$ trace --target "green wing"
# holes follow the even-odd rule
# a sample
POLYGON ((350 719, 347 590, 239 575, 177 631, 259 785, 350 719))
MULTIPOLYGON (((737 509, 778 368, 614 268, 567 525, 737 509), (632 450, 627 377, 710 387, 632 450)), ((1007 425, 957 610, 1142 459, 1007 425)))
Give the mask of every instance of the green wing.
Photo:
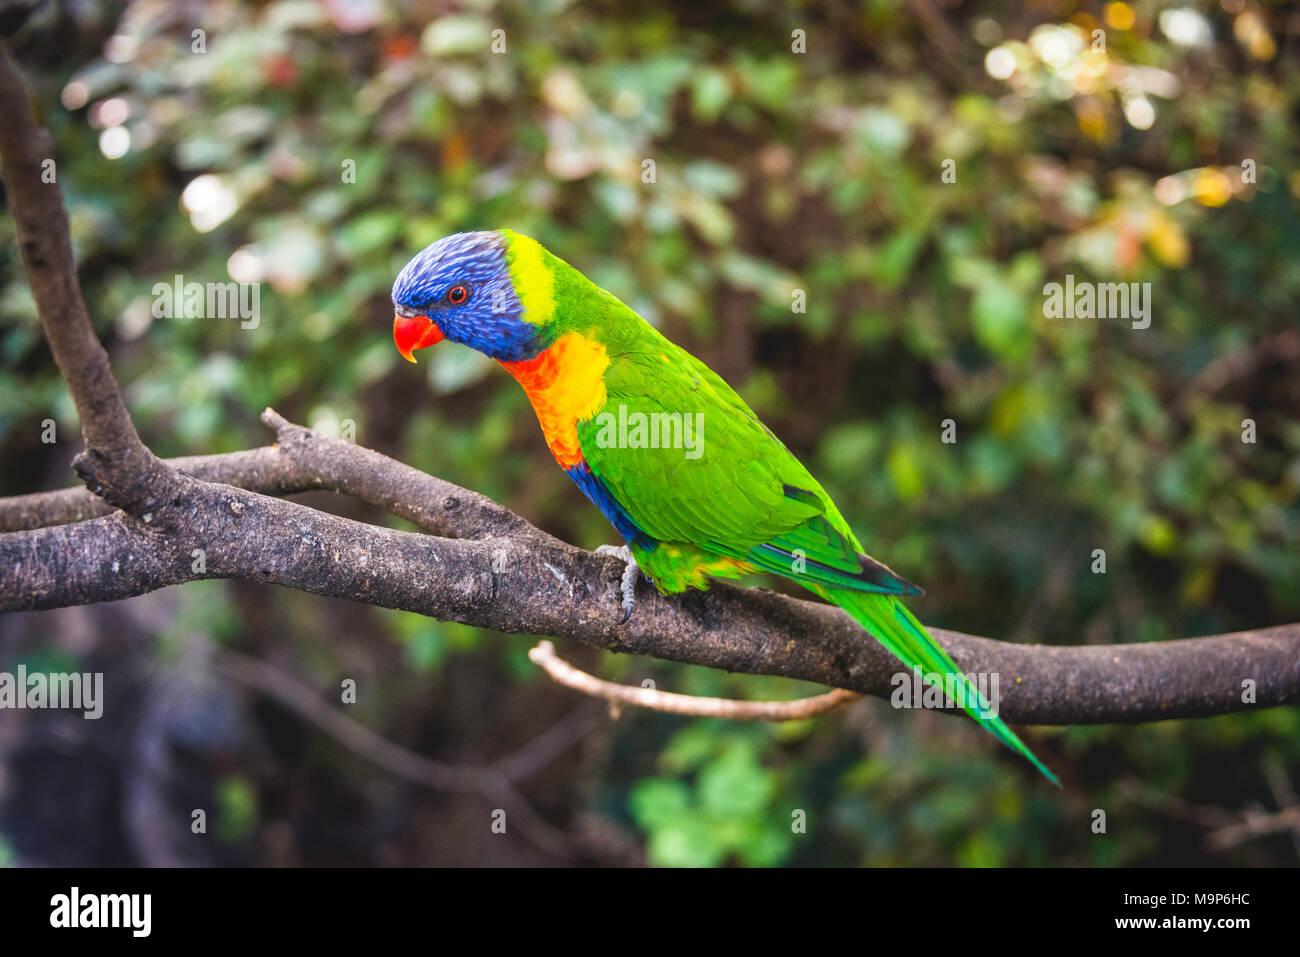
POLYGON ((759 569, 806 583, 893 594, 918 594, 921 590, 865 555, 849 527, 818 482, 720 377, 698 360, 648 327, 645 346, 612 355, 605 381, 608 397, 603 414, 578 424, 579 443, 588 465, 639 528, 658 541, 688 543, 714 554, 747 561, 759 569), (631 448, 608 428, 623 413, 632 424, 638 416, 687 416, 699 423, 698 448, 674 447, 661 437, 658 447, 631 448))

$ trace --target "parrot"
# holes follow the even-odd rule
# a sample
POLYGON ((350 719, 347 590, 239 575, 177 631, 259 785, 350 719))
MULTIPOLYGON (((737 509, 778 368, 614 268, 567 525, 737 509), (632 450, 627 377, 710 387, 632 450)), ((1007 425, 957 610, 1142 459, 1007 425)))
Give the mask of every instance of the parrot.
POLYGON ((494 360, 523 387, 553 458, 622 537, 624 622, 632 611, 637 573, 645 575, 665 596, 708 587, 711 581, 765 573, 786 577, 846 612, 915 675, 918 669, 926 683, 949 682, 949 694, 969 715, 1058 787, 1060 782, 1003 721, 901 599, 922 594, 921 589, 869 555, 822 486, 728 384, 699 359, 669 340, 635 311, 533 239, 508 229, 454 233, 426 246, 399 271, 392 288, 394 342, 403 358, 445 340, 465 345, 494 360))

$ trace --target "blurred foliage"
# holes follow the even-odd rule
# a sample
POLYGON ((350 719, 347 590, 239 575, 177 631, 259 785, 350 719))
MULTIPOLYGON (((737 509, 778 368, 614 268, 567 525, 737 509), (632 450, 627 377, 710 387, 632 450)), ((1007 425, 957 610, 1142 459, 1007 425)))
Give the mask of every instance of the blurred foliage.
MULTIPOLYGON (((262 407, 331 431, 355 422, 357 441, 495 498, 572 542, 593 547, 614 534, 549 460, 523 394, 486 360, 443 344, 415 371, 392 349, 387 289, 416 250, 451 231, 508 226, 540 240, 722 372, 819 476, 871 550, 929 589, 917 612, 935 626, 1050 643, 1162 640, 1300 619, 1300 380, 1294 348, 1300 285, 1297 34, 1284 4, 953 4, 919 17, 900 2, 669 4, 229 0, 199 5, 138 0, 114 27, 108 6, 81 5, 71 44, 52 46, 39 16, 17 40, 37 101, 54 136, 86 297, 143 434, 160 455, 226 451, 263 443, 262 407), (1152 325, 1043 316, 1043 286, 1069 274, 1079 281, 1152 283, 1152 325), (154 285, 184 281, 261 281, 261 322, 153 317, 154 285), (1106 549, 1107 574, 1091 573, 1093 548, 1106 549), (1256 420, 1258 443, 1242 443, 1242 419, 1256 420), (955 446, 939 441, 946 418, 958 423, 955 446)), ((970 724, 866 702, 846 716, 788 728, 754 728, 641 715, 617 723, 608 759, 562 802, 561 819, 588 809, 643 833, 648 860, 664 864, 1012 864, 1295 863, 1295 848, 1280 834, 1208 855, 1178 807, 1277 808, 1262 766, 1279 761, 1296 781, 1300 725, 1295 709, 1201 721, 1029 733, 1029 741, 1068 785, 1060 796, 970 724), (1090 809, 1107 808, 1111 834, 1090 833, 1090 809), (806 811, 807 834, 791 832, 794 811, 806 811)), ((475 630, 368 608, 359 619, 404 652, 375 666, 385 697, 363 717, 380 728, 410 707, 488 709, 508 695, 561 696, 533 676, 522 639, 487 640, 475 630), (456 698, 448 684, 468 667, 492 692, 456 698)), ((6 494, 65 484, 70 451, 40 444, 42 419, 75 436, 77 417, 43 346, 6 217, 0 219, 0 433, 6 494)), ((302 597, 220 584, 186 619, 222 642, 293 649, 303 670, 331 681, 358 650, 302 597)), ((700 693, 782 697, 811 691, 783 682, 603 656, 604 674, 700 693)), ((231 775, 221 787, 221 829, 233 838, 256 828, 259 802, 250 779, 231 775)))

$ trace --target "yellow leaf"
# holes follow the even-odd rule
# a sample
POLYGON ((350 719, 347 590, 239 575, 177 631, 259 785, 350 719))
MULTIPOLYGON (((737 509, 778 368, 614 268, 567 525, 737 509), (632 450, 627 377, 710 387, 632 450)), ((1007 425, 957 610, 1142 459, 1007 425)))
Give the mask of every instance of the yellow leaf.
POLYGON ((1226 176, 1217 168, 1207 167, 1197 171, 1193 183, 1191 192, 1194 198, 1203 205, 1211 207, 1217 207, 1225 205, 1231 197, 1232 191, 1231 184, 1226 176))
POLYGON ((1124 31, 1131 29, 1135 21, 1135 14, 1132 8, 1127 3, 1119 2, 1112 2, 1105 5, 1104 16, 1107 24, 1114 29, 1124 31))
POLYGON ((1155 220, 1147 235, 1147 242, 1153 254, 1160 263, 1171 268, 1181 268, 1186 265, 1190 252, 1188 240, 1178 224, 1170 217, 1161 213, 1155 220))

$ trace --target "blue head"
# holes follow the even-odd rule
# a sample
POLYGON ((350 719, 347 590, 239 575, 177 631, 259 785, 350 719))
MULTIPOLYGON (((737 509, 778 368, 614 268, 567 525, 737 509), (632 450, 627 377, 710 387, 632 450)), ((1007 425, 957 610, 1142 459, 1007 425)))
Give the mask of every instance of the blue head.
POLYGON ((516 361, 533 357, 543 347, 537 326, 523 318, 524 309, 514 286, 507 256, 509 238, 496 230, 453 234, 433 243, 410 260, 395 279, 391 295, 395 308, 394 337, 401 354, 413 362, 412 351, 432 345, 444 338, 470 346, 499 361, 516 361))

